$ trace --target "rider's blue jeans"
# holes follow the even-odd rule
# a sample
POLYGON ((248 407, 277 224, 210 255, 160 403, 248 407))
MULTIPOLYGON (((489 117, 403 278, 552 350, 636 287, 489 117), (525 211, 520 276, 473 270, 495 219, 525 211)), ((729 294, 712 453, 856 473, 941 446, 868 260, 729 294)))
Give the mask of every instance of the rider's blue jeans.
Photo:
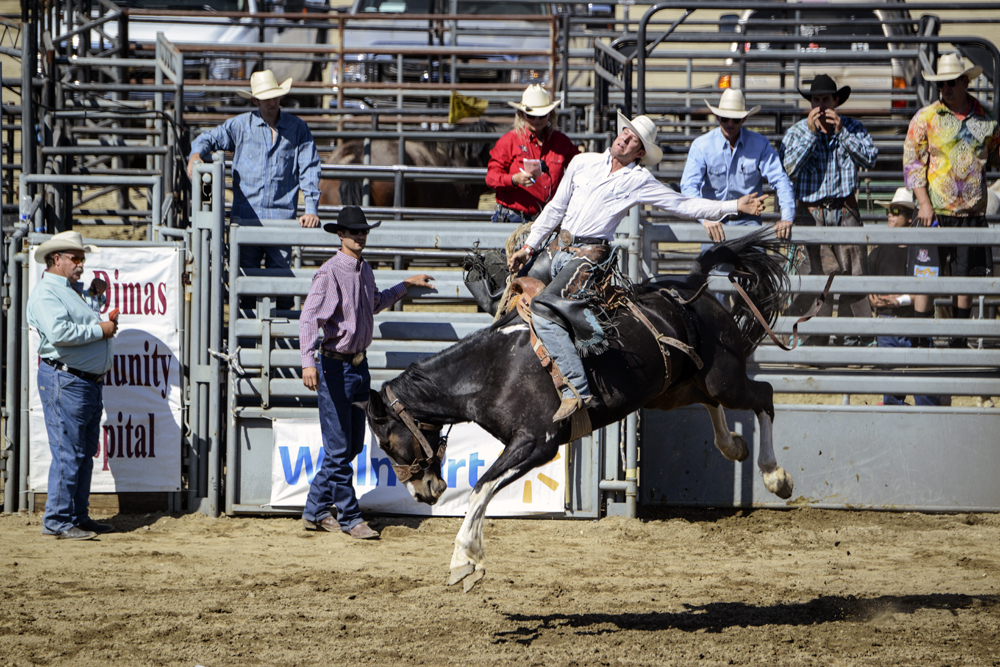
MULTIPOLYGON (((537 334, 549 352, 566 381, 574 386, 582 399, 586 399, 592 396, 582 362, 569 333, 559 325, 541 317, 533 317, 533 324, 537 334)), ((551 265, 550 276, 554 278, 576 256, 568 252, 561 250, 554 254, 551 265)), ((571 398, 575 395, 570 388, 565 386, 562 390, 562 398, 571 398)))
POLYGON ((312 481, 302 517, 317 523, 332 515, 331 506, 335 506, 338 523, 345 532, 364 521, 353 485, 353 471, 351 464, 364 448, 365 428, 365 411, 353 403, 367 401, 369 397, 370 377, 367 360, 353 367, 346 361, 320 356, 317 369, 319 373, 318 405, 324 452, 323 462, 312 481))

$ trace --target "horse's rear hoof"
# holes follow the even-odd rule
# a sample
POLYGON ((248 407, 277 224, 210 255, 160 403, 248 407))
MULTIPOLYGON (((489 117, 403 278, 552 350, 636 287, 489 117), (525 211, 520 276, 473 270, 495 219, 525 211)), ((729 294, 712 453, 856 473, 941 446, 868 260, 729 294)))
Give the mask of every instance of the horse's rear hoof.
POLYGON ((770 473, 763 474, 765 486, 770 492, 782 499, 790 499, 793 489, 793 482, 792 478, 781 466, 770 473))
POLYGON ((485 569, 480 569, 474 571, 469 577, 464 580, 464 592, 467 593, 471 591, 480 580, 485 576, 485 569))
POLYGON ((473 563, 469 563, 460 567, 452 569, 447 585, 450 586, 457 584, 475 571, 475 567, 473 563))
POLYGON ((731 432, 732 441, 735 452, 735 457, 730 460, 738 462, 744 462, 749 456, 749 449, 745 440, 742 436, 734 432, 731 432))

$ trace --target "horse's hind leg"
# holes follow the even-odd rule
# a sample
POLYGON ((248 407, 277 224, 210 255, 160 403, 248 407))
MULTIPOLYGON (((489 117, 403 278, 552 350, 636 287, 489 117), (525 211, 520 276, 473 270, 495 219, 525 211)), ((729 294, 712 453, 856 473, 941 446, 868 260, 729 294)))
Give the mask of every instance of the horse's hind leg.
MULTIPOLYGON (((735 376, 744 378, 744 382, 728 383, 725 391, 712 397, 730 409, 751 410, 756 414, 760 427, 760 448, 758 458, 758 464, 766 489, 784 500, 790 498, 793 490, 793 481, 791 475, 777 464, 773 448, 773 389, 770 384, 751 380, 745 376, 745 369, 742 373, 735 376)), ((719 446, 719 434, 728 430, 720 407, 718 411, 721 428, 716 422, 716 416, 712 410, 717 446, 719 446)), ((719 447, 725 456, 726 451, 719 447)))
POLYGON ((742 462, 749 456, 749 449, 743 437, 736 433, 729 431, 723 409, 719 404, 714 405, 703 403, 704 407, 708 410, 713 425, 715 446, 728 460, 742 462))
POLYGON ((758 457, 758 466, 761 471, 765 487, 772 493, 783 499, 791 498, 793 487, 793 481, 791 475, 778 465, 774 454, 772 434, 773 428, 773 408, 769 411, 759 411, 757 415, 760 426, 760 449, 758 457))

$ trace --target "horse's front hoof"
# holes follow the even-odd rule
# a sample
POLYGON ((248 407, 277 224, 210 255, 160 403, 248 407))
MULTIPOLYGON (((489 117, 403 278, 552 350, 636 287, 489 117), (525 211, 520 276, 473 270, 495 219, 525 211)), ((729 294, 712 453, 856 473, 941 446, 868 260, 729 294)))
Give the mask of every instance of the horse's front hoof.
POLYGON ((793 482, 792 478, 781 466, 772 471, 763 475, 765 486, 769 491, 782 499, 787 499, 791 497, 793 489, 793 482))
POLYGON ((475 586, 485 575, 485 569, 477 569, 469 577, 464 580, 464 593, 470 592, 475 586))
POLYGON ((475 567, 473 563, 469 563, 456 568, 452 568, 450 576, 447 585, 450 586, 454 585, 460 582, 470 575, 475 571, 475 567))

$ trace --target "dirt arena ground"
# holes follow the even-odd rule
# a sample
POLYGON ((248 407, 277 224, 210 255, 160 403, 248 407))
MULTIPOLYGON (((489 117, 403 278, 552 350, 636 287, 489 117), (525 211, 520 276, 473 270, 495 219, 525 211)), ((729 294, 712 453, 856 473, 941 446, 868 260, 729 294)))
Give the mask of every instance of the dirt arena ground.
POLYGON ((281 518, 210 519, 203 516, 129 515, 106 517, 119 531, 92 542, 59 542, 42 536, 39 516, 3 515, 0 523, 0 665, 119 665, 238 666, 265 665, 741 665, 925 667, 1000 665, 1000 516, 984 514, 936 515, 801 510, 737 512, 683 511, 635 520, 608 518, 599 521, 489 520, 486 531, 487 577, 470 593, 444 586, 457 519, 375 518, 382 540, 361 544, 341 535, 304 532, 297 520, 281 518))

